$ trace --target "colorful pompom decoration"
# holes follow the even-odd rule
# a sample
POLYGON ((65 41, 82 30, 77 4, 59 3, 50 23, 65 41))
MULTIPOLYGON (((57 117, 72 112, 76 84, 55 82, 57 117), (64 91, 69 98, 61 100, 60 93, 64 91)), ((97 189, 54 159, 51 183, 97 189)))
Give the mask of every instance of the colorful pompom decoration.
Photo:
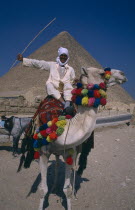
POLYGON ((99 90, 94 90, 94 97, 96 98, 100 98, 101 96, 99 90))
POLYGON ((51 129, 52 128, 47 128, 46 131, 47 134, 50 134, 52 132, 51 129))
POLYGON ((103 106, 105 106, 107 102, 106 99, 107 98, 101 98, 100 100, 100 104, 103 106))
POLYGON ((70 115, 66 115, 66 119, 71 119, 73 117, 70 115))
POLYGON ((93 89, 94 85, 94 84, 91 83, 87 85, 87 89, 89 90, 93 89))
POLYGON ((101 96, 101 97, 106 98, 107 96, 106 92, 104 90, 100 89, 99 92, 101 96))
POLYGON ((66 158, 66 162, 68 165, 72 165, 73 164, 73 160, 72 156, 70 156, 66 158))
POLYGON ((57 139, 57 135, 55 131, 53 131, 53 132, 49 134, 50 139, 52 140, 56 140, 57 139))
POLYGON ((56 124, 53 124, 50 128, 52 132, 57 130, 58 126, 57 128, 56 124))
POLYGON ((41 136, 43 137, 47 137, 47 135, 46 130, 41 130, 43 131, 40 131, 41 136))
POLYGON ((86 96, 82 98, 82 104, 83 106, 87 106, 88 104, 88 97, 86 96))
POLYGON ((74 89, 71 91, 72 95, 76 94, 76 89, 74 89))
POLYGON ((82 88, 83 87, 82 83, 77 83, 77 88, 82 88))
POLYGON ((92 106, 96 108, 100 105, 105 106, 107 102, 106 100, 107 96, 106 91, 107 87, 106 86, 106 80, 109 80, 111 76, 111 67, 110 69, 109 67, 104 69, 105 73, 104 74, 105 82, 101 82, 100 84, 91 84, 93 83, 88 84, 86 88, 84 87, 83 89, 83 85, 81 83, 77 83, 77 88, 72 91, 73 96, 72 97, 72 102, 76 104, 77 105, 81 105, 85 106, 92 107, 92 106))
POLYGON ((52 140, 49 135, 48 135, 46 139, 48 143, 49 142, 52 142, 52 140))
POLYGON ((102 82, 102 83, 99 84, 100 89, 101 89, 105 90, 106 88, 106 84, 102 82))
POLYGON ((93 89, 96 90, 100 88, 98 84, 94 84, 93 89))
POLYGON ((109 67, 107 67, 103 70, 106 72, 107 71, 111 71, 111 68, 109 67))
POLYGON ((81 96, 77 96, 75 102, 77 105, 81 105, 82 103, 82 97, 81 96))
POLYGON ((57 140, 58 136, 59 136, 64 132, 64 128, 67 122, 66 119, 71 119, 72 117, 71 115, 68 115, 64 116, 60 116, 57 118, 53 118, 52 121, 49 121, 45 124, 44 124, 37 129, 36 128, 36 132, 33 136, 34 144, 33 142, 33 147, 35 152, 34 155, 34 159, 38 159, 39 157, 39 153, 40 149, 43 145, 47 145, 52 142, 56 140, 57 140))
POLYGON ((64 128, 63 127, 59 127, 56 131, 56 133, 59 137, 64 131, 64 128))
POLYGON ((96 108, 100 105, 100 98, 96 98, 93 106, 96 108))
POLYGON ((48 127, 51 127, 52 125, 52 121, 48 121, 47 123, 48 127))
POLYGON ((54 118, 52 121, 52 124, 55 124, 58 120, 58 118, 54 118))
POLYGON ((50 143, 45 139, 46 138, 42 139, 42 145, 48 145, 50 143))
POLYGON ((76 95, 73 95, 71 99, 74 104, 76 100, 76 95))
POLYGON ((105 73, 104 77, 107 81, 108 80, 111 78, 111 69, 112 68, 108 67, 104 69, 105 73))
POLYGON ((94 90, 89 90, 88 93, 88 97, 94 97, 94 90))
POLYGON ((77 96, 82 95, 82 90, 84 89, 80 88, 78 89, 76 89, 76 95, 79 95, 77 96))
POLYGON ((58 119, 59 121, 64 120, 67 118, 64 116, 59 116, 58 119))
POLYGON ((36 139, 34 140, 38 139, 38 134, 36 132, 33 137, 33 139, 36 139))
POLYGON ((94 105, 95 99, 94 97, 90 98, 89 98, 88 102, 88 106, 91 107, 94 105))
POLYGON ((35 151, 34 154, 34 159, 39 159, 40 155, 38 151, 35 151))

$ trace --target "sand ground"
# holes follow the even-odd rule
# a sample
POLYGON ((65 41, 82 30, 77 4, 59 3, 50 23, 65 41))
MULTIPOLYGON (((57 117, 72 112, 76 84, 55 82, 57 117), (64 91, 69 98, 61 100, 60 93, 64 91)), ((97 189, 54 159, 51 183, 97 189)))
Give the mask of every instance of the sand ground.
MULTIPOLYGON (((83 173, 82 177, 76 176, 76 180, 77 200, 72 199, 72 210, 79 210, 135 210, 135 126, 125 126, 112 127, 99 129, 95 131, 95 147, 91 152, 88 158, 88 163, 87 168, 83 173)), ((20 157, 14 158, 12 156, 11 147, 11 143, 9 144, 0 144, 0 160, 1 164, 0 171, 0 184, 1 188, 0 193, 0 210, 34 210, 38 209, 40 195, 38 187, 40 182, 40 174, 38 162, 34 161, 29 169, 23 169, 20 173, 16 173, 20 157)), ((60 210, 65 209, 64 205, 61 199, 62 194, 62 188, 64 180, 64 163, 60 160, 59 177, 56 194, 50 193, 48 198, 45 203, 48 210, 53 210, 51 209, 60 210)), ((49 163, 48 176, 48 184, 50 190, 54 179, 54 157, 52 156, 49 163)))

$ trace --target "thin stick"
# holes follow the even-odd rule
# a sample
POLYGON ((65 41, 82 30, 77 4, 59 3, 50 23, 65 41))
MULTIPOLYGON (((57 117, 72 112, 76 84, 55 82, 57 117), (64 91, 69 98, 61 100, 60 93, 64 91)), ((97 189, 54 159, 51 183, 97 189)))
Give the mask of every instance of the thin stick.
MULTIPOLYGON (((25 54, 24 53, 27 49, 39 35, 52 23, 56 18, 55 18, 51 21, 40 31, 39 32, 29 43, 22 52, 21 54, 25 54)), ((15 60, 15 61, 12 66, 11 66, 9 70, 12 68, 14 68, 12 67, 16 64, 17 60, 15 60)))

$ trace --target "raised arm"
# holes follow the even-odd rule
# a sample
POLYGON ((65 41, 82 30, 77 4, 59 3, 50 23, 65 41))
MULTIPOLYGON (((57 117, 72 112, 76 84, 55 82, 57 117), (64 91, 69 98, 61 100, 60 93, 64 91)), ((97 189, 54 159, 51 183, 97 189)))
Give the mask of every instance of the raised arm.
POLYGON ((42 70, 50 70, 50 66, 49 62, 43 61, 45 60, 39 60, 41 61, 34 59, 23 58, 22 54, 18 54, 17 56, 17 60, 22 61, 24 66, 30 67, 34 67, 42 70))

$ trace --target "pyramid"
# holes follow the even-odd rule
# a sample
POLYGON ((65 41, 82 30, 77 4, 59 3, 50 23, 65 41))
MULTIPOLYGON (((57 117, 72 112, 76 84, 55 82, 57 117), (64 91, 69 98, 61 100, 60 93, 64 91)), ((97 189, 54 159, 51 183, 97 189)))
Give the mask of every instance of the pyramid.
MULTIPOLYGON (((41 95, 44 99, 45 95, 46 97, 45 84, 49 74, 49 72, 42 70, 37 69, 28 67, 24 67, 21 63, 19 63, 6 74, 2 77, 0 77, 0 97, 3 96, 14 96, 23 95, 28 99, 26 100, 30 100, 30 96, 34 97, 31 100, 37 95, 41 95)), ((51 61, 55 61, 57 56, 57 52, 58 48, 62 46, 63 47, 68 48, 70 57, 69 63, 74 69, 76 73, 76 77, 79 78, 80 74, 80 70, 82 66, 87 67, 93 66, 94 67, 102 67, 76 40, 68 33, 68 32, 63 31, 59 34, 42 46, 29 56, 29 58, 41 60, 51 61)), ((120 86, 116 86, 109 89, 109 98, 110 102, 119 102, 123 104, 126 104, 135 103, 135 100, 120 86)))

